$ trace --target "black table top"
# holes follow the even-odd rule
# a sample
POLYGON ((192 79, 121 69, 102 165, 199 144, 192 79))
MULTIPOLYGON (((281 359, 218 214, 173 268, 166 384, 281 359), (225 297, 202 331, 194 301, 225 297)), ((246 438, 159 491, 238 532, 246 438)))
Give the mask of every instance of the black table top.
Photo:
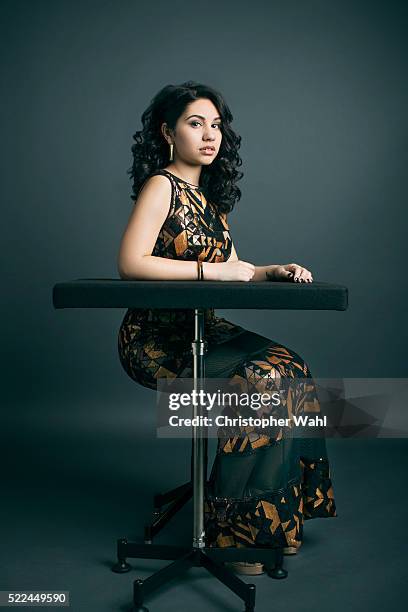
POLYGON ((229 281, 190 281, 124 280, 119 278, 109 279, 83 278, 55 284, 53 288, 53 304, 55 308, 131 308, 178 309, 211 308, 238 309, 289 309, 312 310, 346 310, 348 305, 348 290, 344 286, 323 282, 303 283, 264 281, 259 282, 229 281))

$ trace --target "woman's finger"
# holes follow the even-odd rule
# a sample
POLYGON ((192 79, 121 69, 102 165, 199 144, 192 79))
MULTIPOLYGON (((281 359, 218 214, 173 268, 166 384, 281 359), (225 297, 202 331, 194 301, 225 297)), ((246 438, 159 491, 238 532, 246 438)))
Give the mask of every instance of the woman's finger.
POLYGON ((305 268, 302 268, 302 270, 299 277, 300 282, 306 282, 308 277, 310 276, 310 272, 305 268))

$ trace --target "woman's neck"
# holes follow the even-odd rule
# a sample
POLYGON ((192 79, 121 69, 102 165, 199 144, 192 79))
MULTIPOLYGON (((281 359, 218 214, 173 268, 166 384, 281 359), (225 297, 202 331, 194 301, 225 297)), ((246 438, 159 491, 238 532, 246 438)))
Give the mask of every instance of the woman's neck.
POLYGON ((199 187, 199 183, 201 171, 201 166, 194 166, 194 167, 184 164, 180 162, 177 162, 177 165, 174 163, 169 164, 165 169, 179 177, 182 180, 192 184, 199 187))

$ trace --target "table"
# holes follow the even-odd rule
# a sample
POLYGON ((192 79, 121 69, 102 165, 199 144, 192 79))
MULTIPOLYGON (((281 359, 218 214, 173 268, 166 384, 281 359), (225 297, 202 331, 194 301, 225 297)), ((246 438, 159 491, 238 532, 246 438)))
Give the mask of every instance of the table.
MULTIPOLYGON (((345 311, 348 306, 348 289, 343 286, 324 282, 302 283, 285 282, 199 281, 171 281, 82 278, 55 284, 53 288, 53 304, 56 309, 65 308, 141 308, 194 309, 194 337, 192 345, 194 380, 194 390, 199 390, 205 377, 205 357, 206 349, 204 320, 205 309, 214 308, 233 309, 330 310, 345 311)), ((222 565, 222 561, 259 561, 268 566, 268 576, 277 579, 287 578, 288 573, 283 567, 283 551, 279 548, 217 548, 205 546, 204 517, 204 458, 206 450, 206 441, 200 428, 193 428, 193 535, 191 548, 130 543, 125 540, 118 540, 118 562, 115 567, 115 571, 121 572, 130 570, 125 558, 155 558, 173 560, 169 565, 144 580, 136 579, 133 584, 133 603, 135 611, 148 611, 143 602, 148 594, 190 567, 197 566, 203 567, 239 596, 245 602, 245 612, 255 612, 255 585, 246 583, 222 565)), ((200 416, 200 407, 195 405, 193 416, 200 416)))

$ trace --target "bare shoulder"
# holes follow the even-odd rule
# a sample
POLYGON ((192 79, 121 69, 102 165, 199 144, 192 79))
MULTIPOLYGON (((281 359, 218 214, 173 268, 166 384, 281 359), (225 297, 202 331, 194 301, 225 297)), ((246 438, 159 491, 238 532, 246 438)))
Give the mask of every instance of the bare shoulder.
POLYGON ((140 189, 137 199, 135 202, 135 210, 144 211, 144 210, 156 213, 164 220, 169 212, 172 204, 173 194, 171 182, 163 175, 158 174, 147 178, 140 189))
POLYGON ((142 192, 146 192, 146 191, 150 194, 156 192, 164 196, 168 195, 170 196, 172 192, 172 185, 170 180, 167 176, 160 174, 156 174, 147 178, 142 187, 139 193, 139 197, 142 192))

